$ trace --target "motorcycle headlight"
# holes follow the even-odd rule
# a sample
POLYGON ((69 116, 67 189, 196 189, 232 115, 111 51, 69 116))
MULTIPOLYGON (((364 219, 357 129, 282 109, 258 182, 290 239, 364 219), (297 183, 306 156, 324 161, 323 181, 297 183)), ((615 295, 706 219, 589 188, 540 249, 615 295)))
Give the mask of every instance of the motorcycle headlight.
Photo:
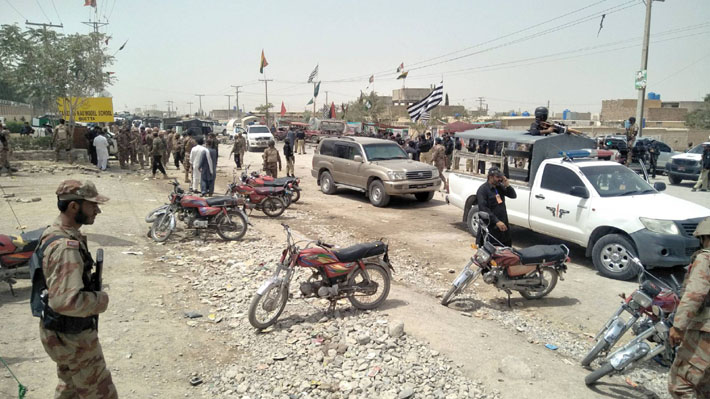
POLYGON ((388 177, 392 180, 405 180, 406 178, 406 173, 401 171, 388 171, 387 173, 388 177))
POLYGON ((639 219, 644 226, 644 227, 653 232, 664 234, 669 234, 674 235, 681 234, 677 226, 673 221, 667 220, 654 219, 641 217, 639 219))
POLYGON ((491 256, 488 252, 483 249, 479 249, 474 256, 476 261, 480 264, 484 264, 488 262, 490 260, 491 256))
POLYGON ((432 172, 432 178, 435 178, 439 177, 439 173, 438 169, 434 169, 432 172))

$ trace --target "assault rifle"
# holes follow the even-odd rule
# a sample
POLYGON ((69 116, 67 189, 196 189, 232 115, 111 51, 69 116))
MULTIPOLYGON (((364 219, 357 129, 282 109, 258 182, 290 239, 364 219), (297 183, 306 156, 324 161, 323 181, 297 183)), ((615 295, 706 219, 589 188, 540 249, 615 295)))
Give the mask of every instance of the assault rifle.
MULTIPOLYGON (((91 289, 94 291, 102 291, 102 273, 104 257, 104 252, 101 248, 97 250, 95 265, 96 269, 91 278, 91 289)), ((98 332, 99 317, 97 314, 95 317, 95 327, 98 332)))
POLYGON ((538 122, 546 129, 550 127, 554 127, 554 132, 560 134, 573 134, 586 137, 584 133, 578 130, 571 128, 564 124, 560 122, 555 122, 551 123, 546 121, 542 121, 538 122))

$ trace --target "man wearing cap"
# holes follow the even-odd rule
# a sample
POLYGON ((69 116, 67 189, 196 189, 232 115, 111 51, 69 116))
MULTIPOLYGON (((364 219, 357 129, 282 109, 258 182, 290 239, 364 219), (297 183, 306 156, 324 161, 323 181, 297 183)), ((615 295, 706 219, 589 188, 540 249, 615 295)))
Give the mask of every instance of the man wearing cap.
POLYGON ((479 187, 476 197, 479 211, 486 212, 490 218, 489 232, 500 243, 492 242, 497 246, 501 244, 504 246, 512 246, 512 238, 510 234, 508 217, 505 202, 505 197, 515 199, 517 195, 513 187, 509 184, 508 180, 499 168, 495 167, 491 167, 488 172, 487 178, 487 182, 479 187))
POLYGON ((669 392, 675 398, 710 398, 710 217, 702 221, 697 227, 694 234, 700 240, 702 248, 694 254, 683 284, 681 300, 676 311, 669 337, 672 346, 679 344, 669 377, 669 392))
POLYGON ((447 160, 445 152, 445 148, 440 137, 435 138, 435 144, 430 153, 431 160, 436 168, 438 169, 439 178, 441 179, 444 184, 444 190, 448 193, 448 183, 446 179, 443 174, 444 168, 445 170, 447 160))
POLYGON ((700 191, 707 191, 709 186, 710 174, 710 145, 705 145, 701 158, 700 164, 701 168, 700 174, 696 183, 691 190, 694 192, 700 189, 700 191))
POLYGON ((12 170, 9 163, 10 143, 10 131, 8 130, 0 123, 0 173, 3 169, 6 169, 8 175, 12 175, 12 170))
POLYGON ((58 384, 55 393, 55 398, 117 398, 117 392, 106 364, 98 338, 97 327, 98 315, 106 311, 109 300, 108 294, 102 291, 95 291, 90 279, 94 262, 88 249, 86 238, 79 231, 82 225, 92 225, 100 211, 99 205, 107 202, 108 198, 99 194, 94 184, 88 181, 64 180, 56 191, 60 216, 44 231, 40 240, 39 249, 42 255, 41 274, 36 271, 33 275, 32 307, 39 303, 41 308, 40 337, 46 352, 57 365, 58 384))
POLYGON ((264 150, 264 152, 262 156, 264 164, 264 170, 267 175, 276 178, 278 177, 278 171, 282 170, 282 165, 281 158, 279 154, 278 150, 275 149, 275 144, 274 140, 269 140, 268 144, 268 148, 264 150))
POLYGON ((63 150, 67 155, 68 161, 71 165, 72 161, 71 150, 71 144, 72 138, 70 132, 65 123, 65 119, 60 119, 59 124, 56 129, 54 133, 53 141, 55 146, 55 161, 58 162, 60 158, 60 154, 63 150))

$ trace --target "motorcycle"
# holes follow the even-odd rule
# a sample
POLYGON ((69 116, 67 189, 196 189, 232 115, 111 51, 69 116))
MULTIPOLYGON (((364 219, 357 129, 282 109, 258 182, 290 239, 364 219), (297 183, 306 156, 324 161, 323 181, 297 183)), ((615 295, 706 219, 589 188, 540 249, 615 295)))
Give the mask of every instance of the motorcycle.
MULTIPOLYGON (((592 348, 582 360, 581 364, 586 367, 590 365, 592 361, 613 347, 625 333, 631 329, 634 335, 638 335, 642 331, 646 330, 651 325, 656 323, 660 320, 653 312, 653 307, 658 305, 665 314, 672 313, 679 302, 677 288, 662 287, 658 284, 667 285, 646 270, 637 257, 630 260, 639 266, 639 286, 630 296, 620 295, 623 301, 619 307, 594 338, 596 342, 592 348), (647 275, 657 281, 657 283, 643 278, 647 275), (629 318, 625 321, 622 317, 623 313, 628 313, 629 318), (642 322, 637 323, 641 318, 642 322)), ((676 287, 680 286, 672 274, 676 287)))
POLYGON ((42 228, 17 235, 0 235, 0 281, 8 283, 13 296, 15 295, 13 286, 18 278, 23 279, 30 279, 29 262, 31 257, 38 244, 44 229, 42 228))
POLYGON ((568 270, 565 262, 569 261, 569 249, 564 245, 537 245, 532 247, 516 250, 509 247, 497 247, 490 242, 488 226, 489 222, 489 215, 485 212, 479 212, 474 215, 474 221, 477 226, 476 243, 471 247, 477 250, 440 301, 442 305, 447 306, 455 295, 459 294, 470 284, 482 275, 485 283, 494 285, 508 294, 508 306, 510 306, 510 296, 513 290, 517 291, 526 299, 539 299, 549 294, 556 286, 558 278, 563 280, 562 273, 568 270), (473 265, 477 266, 474 271, 473 265))
POLYGON ((266 175, 259 175, 258 172, 253 172, 248 175, 248 165, 246 171, 242 174, 242 178, 245 183, 257 188, 261 186, 268 187, 282 187, 286 190, 290 191, 291 195, 285 199, 287 202, 287 208, 292 203, 299 202, 301 189, 299 188, 300 182, 300 178, 292 177, 273 178, 273 177, 266 175))
POLYGON ((288 193, 282 187, 253 187, 245 183, 243 180, 239 183, 236 182, 236 175, 233 182, 228 185, 226 195, 236 196, 239 200, 244 209, 255 209, 263 211, 268 217, 278 217, 285 211, 286 207, 283 196, 288 195, 290 198, 290 192, 288 193))
POLYGON ((250 304, 248 315, 251 325, 258 329, 264 329, 274 324, 284 309, 289 297, 289 287, 298 267, 308 268, 313 273, 308 279, 300 284, 301 298, 311 298, 315 297, 329 299, 332 311, 339 299, 347 298, 355 308, 366 310, 377 308, 386 300, 390 289, 391 274, 394 270, 389 260, 388 245, 380 241, 359 244, 342 249, 334 250, 332 245, 319 241, 302 240, 295 242, 289 226, 281 223, 285 230, 287 247, 283 251, 272 277, 260 286, 250 304))
POLYGON ((235 198, 230 196, 207 198, 203 198, 186 194, 177 181, 172 180, 173 190, 169 195, 169 204, 162 206, 148 214, 146 221, 153 220, 149 234, 156 242, 165 242, 175 229, 176 225, 176 218, 185 221, 188 228, 195 229, 197 233, 201 229, 214 229, 222 239, 231 241, 241 239, 246 232, 249 221, 247 215, 241 210, 239 201, 235 198))
POLYGON ((627 344, 617 350, 606 358, 600 367, 585 377, 585 385, 592 385, 601 378, 607 375, 616 374, 620 374, 636 362, 653 358, 660 355, 663 362, 668 365, 672 364, 675 354, 675 349, 670 345, 669 336, 670 329, 673 325, 674 312, 668 314, 659 306, 652 306, 653 315, 659 320, 655 323, 651 323, 632 340, 627 344), (653 343, 658 344, 652 348, 653 343))

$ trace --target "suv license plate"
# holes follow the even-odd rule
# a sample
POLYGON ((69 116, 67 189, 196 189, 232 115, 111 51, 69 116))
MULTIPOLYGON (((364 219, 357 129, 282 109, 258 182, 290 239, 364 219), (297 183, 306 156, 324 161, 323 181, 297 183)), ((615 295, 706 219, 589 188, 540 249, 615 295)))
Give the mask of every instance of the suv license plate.
POLYGON ((410 185, 409 188, 411 189, 415 189, 424 188, 428 187, 428 184, 421 184, 417 185, 410 185))

